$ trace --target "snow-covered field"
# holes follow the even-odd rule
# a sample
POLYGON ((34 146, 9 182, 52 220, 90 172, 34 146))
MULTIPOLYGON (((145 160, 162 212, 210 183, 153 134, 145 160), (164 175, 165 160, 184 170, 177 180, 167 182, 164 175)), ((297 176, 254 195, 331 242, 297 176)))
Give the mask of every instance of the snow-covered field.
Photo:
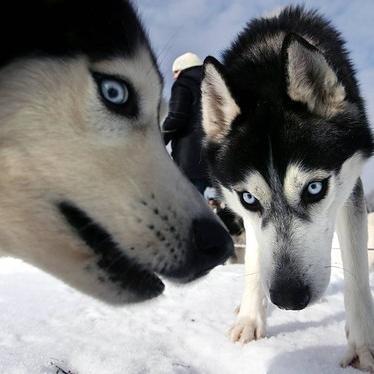
MULTIPOLYGON (((340 269, 334 268, 330 285, 324 298, 317 304, 301 312, 282 311, 270 306, 268 338, 242 346, 230 343, 225 334, 235 317, 233 311, 239 301, 243 285, 243 265, 229 265, 218 268, 204 279, 191 285, 180 287, 168 283, 165 294, 158 299, 144 304, 116 308, 105 305, 79 293, 51 277, 21 262, 10 259, 0 259, 0 374, 51 374, 59 371, 50 362, 73 374, 114 374, 173 373, 177 374, 274 373, 304 373, 356 373, 354 369, 343 370, 337 365, 345 349, 343 293, 343 275, 340 269)), ((374 290, 374 274, 371 273, 371 283, 374 290)))

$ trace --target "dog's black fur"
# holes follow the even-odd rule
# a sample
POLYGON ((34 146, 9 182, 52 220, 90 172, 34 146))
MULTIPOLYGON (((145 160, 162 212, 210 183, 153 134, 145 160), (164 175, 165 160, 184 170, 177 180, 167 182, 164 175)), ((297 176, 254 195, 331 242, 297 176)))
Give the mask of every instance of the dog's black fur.
POLYGON ((33 56, 38 57, 42 56, 63 57, 83 54, 95 61, 118 55, 130 56, 136 51, 139 44, 145 44, 148 50, 152 51, 146 33, 139 21, 139 17, 130 2, 126 0, 70 0, 66 1, 58 0, 15 0, 3 5, 3 16, 0 24, 1 40, 0 67, 18 57, 33 56), (5 14, 17 14, 17 21, 12 17, 6 18, 5 14))
POLYGON ((251 168, 259 170, 264 177, 269 179, 268 170, 270 156, 275 163, 275 168, 282 180, 287 166, 292 161, 300 162, 306 167, 315 167, 338 171, 343 162, 360 149, 364 157, 369 157, 373 150, 373 142, 363 102, 359 92, 354 70, 348 56, 343 39, 333 26, 315 11, 306 11, 301 7, 287 7, 278 17, 254 19, 239 35, 230 48, 223 54, 223 66, 211 58, 207 61, 213 63, 223 76, 234 98, 241 110, 241 114, 234 121, 229 133, 221 143, 207 142, 206 151, 213 175, 217 179, 224 185, 231 186, 243 180, 251 168), (290 42, 296 39, 307 48, 321 51, 343 85, 346 92, 346 100, 353 104, 350 108, 330 118, 325 118, 307 110, 305 105, 291 100, 287 94, 287 57, 285 52, 290 42), (284 32, 285 37, 281 48, 257 48, 259 41, 272 36, 284 32), (303 37, 314 39, 315 46, 310 45, 303 37))

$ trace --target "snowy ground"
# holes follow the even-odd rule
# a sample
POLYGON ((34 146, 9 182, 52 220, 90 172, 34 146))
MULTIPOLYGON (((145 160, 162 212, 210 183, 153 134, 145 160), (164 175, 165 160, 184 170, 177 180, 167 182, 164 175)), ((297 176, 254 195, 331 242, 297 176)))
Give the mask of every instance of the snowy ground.
MULTIPOLYGON (((49 363, 54 362, 66 371, 76 374, 136 374, 140 373, 175 374, 277 373, 304 373, 357 373, 354 369, 341 370, 337 364, 345 349, 342 270, 333 269, 331 284, 324 299, 317 304, 301 312, 283 311, 270 307, 268 338, 243 346, 231 344, 224 334, 234 319, 233 310, 239 300, 243 285, 243 265, 229 265, 218 268, 203 280, 188 286, 177 287, 168 283, 166 293, 157 300, 140 305, 115 308, 107 306, 77 292, 51 277, 21 262, 10 259, 1 259, 0 267, 0 373, 9 374, 57 373, 57 369, 49 363)), ((371 273, 371 283, 374 287, 374 273, 371 273)))

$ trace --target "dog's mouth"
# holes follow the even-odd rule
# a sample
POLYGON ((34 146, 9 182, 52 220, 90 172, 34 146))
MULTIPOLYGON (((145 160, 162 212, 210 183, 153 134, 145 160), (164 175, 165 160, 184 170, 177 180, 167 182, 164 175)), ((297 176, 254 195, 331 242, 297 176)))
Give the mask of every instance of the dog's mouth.
POLYGON ((153 272, 129 258, 117 244, 112 237, 101 225, 91 218, 82 210, 73 204, 65 201, 58 204, 59 210, 69 224, 84 243, 90 248, 98 258, 97 263, 98 268, 102 270, 111 283, 117 285, 120 290, 127 292, 134 297, 130 297, 131 301, 139 301, 149 299, 160 295, 163 291, 165 286, 159 277, 153 272))

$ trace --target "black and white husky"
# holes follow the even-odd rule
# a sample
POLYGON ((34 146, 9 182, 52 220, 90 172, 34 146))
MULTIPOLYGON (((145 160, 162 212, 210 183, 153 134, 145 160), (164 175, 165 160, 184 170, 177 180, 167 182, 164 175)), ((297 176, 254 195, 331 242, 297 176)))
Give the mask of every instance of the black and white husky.
POLYGON ((165 286, 155 273, 184 281, 192 280, 225 260, 233 250, 230 237, 199 195, 175 167, 164 148, 158 128, 162 80, 146 35, 131 5, 126 0, 44 0, 16 1, 2 3, 0 70, 0 246, 2 255, 19 257, 49 272, 82 291, 109 302, 118 303, 149 298, 160 294, 165 286))
POLYGON ((230 333, 232 340, 244 342, 263 337, 266 329, 265 301, 267 297, 280 308, 296 310, 302 309, 320 298, 329 282, 331 264, 330 251, 334 229, 338 230, 344 266, 345 284, 346 327, 349 349, 342 363, 345 366, 353 362, 361 369, 374 370, 374 308, 368 280, 367 245, 367 218, 360 175, 363 164, 373 152, 373 141, 352 65, 340 34, 325 20, 315 12, 296 7, 289 7, 273 18, 263 18, 252 21, 224 54, 223 65, 211 57, 206 58, 202 88, 203 123, 206 134, 205 148, 213 176, 231 209, 244 218, 247 239, 245 289, 237 320, 230 333))

